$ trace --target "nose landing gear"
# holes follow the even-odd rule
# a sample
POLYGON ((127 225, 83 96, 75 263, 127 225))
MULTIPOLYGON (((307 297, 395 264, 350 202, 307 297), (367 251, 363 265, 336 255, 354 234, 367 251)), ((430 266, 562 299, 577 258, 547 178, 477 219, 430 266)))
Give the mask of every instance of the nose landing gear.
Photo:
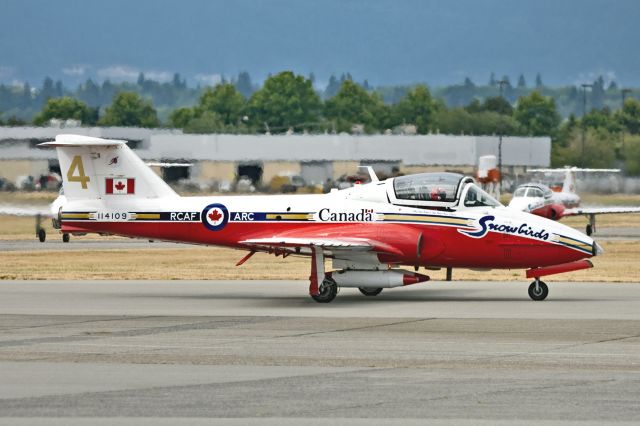
POLYGON ((528 289, 528 293, 531 299, 537 301, 541 301, 547 298, 549 292, 548 287, 545 283, 538 278, 536 278, 534 282, 532 282, 528 289))

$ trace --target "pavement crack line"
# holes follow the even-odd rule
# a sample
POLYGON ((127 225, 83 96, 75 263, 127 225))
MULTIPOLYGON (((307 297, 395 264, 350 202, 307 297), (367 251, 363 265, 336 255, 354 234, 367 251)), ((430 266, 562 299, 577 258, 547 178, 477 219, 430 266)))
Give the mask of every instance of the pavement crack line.
POLYGON ((2 328, 2 331, 23 330, 52 327, 71 325, 76 325, 92 323, 103 322, 118 321, 129 320, 150 319, 158 316, 128 316, 126 317, 109 317, 97 319, 77 321, 66 322, 45 324, 40 325, 16 327, 2 328))
MULTIPOLYGON (((166 326, 139 328, 96 334, 75 334, 67 336, 59 336, 28 338, 12 340, 0 341, 0 348, 30 345, 44 343, 67 343, 90 340, 118 337, 133 337, 184 331, 188 331, 200 329, 216 329, 231 325, 243 324, 256 321, 247 321, 246 319, 230 318, 224 317, 224 319, 217 319, 205 321, 192 322, 185 324, 166 326)), ((157 316, 151 316, 149 317, 140 317, 136 319, 153 318, 157 316)), ((134 319, 133 317, 126 317, 121 320, 129 320, 134 319)))
MULTIPOLYGON (((617 379, 605 379, 601 380, 574 380, 568 383, 562 383, 551 385, 535 386, 531 387, 523 386, 517 386, 507 389, 498 389, 490 391, 479 391, 442 395, 433 397, 421 398, 409 398, 403 397, 401 402, 410 405, 418 405, 421 403, 426 403, 454 399, 465 401, 471 398, 485 398, 498 395, 516 392, 537 392, 555 389, 569 388, 581 386, 601 385, 618 381, 617 379)), ((340 407, 340 409, 354 409, 372 407, 378 408, 382 405, 396 404, 401 401, 395 400, 390 400, 385 397, 385 399, 362 404, 354 404, 340 407)), ((315 412, 303 410, 303 411, 294 412, 295 416, 305 417, 313 414, 315 412)))
POLYGON ((434 320, 439 318, 431 317, 433 318, 425 318, 412 320, 400 321, 395 322, 364 326, 347 328, 318 331, 303 333, 285 335, 275 336, 273 338, 301 337, 315 335, 344 332, 362 330, 403 324, 407 324, 434 320))

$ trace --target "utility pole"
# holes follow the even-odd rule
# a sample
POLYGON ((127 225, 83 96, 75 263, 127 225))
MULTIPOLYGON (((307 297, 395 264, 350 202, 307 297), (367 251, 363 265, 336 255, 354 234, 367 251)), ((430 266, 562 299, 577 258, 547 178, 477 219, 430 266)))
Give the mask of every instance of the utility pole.
POLYGON ((586 125, 585 121, 586 111, 586 88, 592 88, 594 84, 583 84, 581 85, 583 92, 583 113, 581 123, 582 127, 581 148, 581 167, 585 167, 585 155, 586 133, 586 125))
MULTIPOLYGON (((625 128, 623 125, 622 129, 621 142, 621 158, 624 159, 625 157, 625 128)), ((621 113, 623 113, 624 106, 626 99, 626 95, 630 93, 631 93, 631 89, 626 88, 621 90, 622 102, 621 109, 621 113)))
MULTIPOLYGON (((501 191, 502 177, 502 147, 503 135, 502 122, 500 122, 499 129, 499 137, 498 156, 498 160, 499 182, 499 187, 501 191)), ((499 88, 500 97, 504 100, 503 91, 503 87, 510 83, 505 80, 501 80, 498 82, 499 88)), ((502 116, 500 119, 502 120, 502 116)))

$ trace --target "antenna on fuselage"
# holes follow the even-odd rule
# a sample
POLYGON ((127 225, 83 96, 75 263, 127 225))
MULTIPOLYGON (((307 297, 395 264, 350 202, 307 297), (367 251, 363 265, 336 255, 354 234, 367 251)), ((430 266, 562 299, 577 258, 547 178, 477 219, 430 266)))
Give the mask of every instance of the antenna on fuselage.
POLYGON ((371 182, 379 182, 379 180, 372 166, 358 166, 358 168, 363 168, 367 169, 368 172, 371 180, 371 182))

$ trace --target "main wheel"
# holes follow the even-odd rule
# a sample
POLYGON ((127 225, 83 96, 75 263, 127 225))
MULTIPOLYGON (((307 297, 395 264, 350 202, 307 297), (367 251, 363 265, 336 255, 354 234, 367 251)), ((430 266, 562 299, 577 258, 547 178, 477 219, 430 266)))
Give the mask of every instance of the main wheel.
POLYGON ((325 278, 319 287, 319 291, 318 295, 313 295, 311 296, 316 302, 321 303, 328 303, 332 301, 336 297, 338 289, 337 283, 331 278, 325 278))
POLYGON ((541 301, 545 299, 548 295, 549 290, 546 284, 542 281, 538 281, 537 286, 535 281, 528 287, 528 293, 531 299, 537 301, 541 301))
POLYGON ((586 227, 586 232, 587 236, 591 236, 592 234, 592 230, 593 232, 592 226, 591 224, 587 224, 586 227))
POLYGON ((62 241, 65 243, 68 243, 70 240, 70 235, 67 233, 63 233, 62 237, 62 241))
POLYGON ((376 288, 364 287, 360 287, 358 288, 361 293, 366 296, 376 296, 382 292, 383 288, 376 288))
POLYGON ((46 239, 46 231, 42 228, 41 227, 38 231, 38 238, 41 243, 44 243, 46 239))

